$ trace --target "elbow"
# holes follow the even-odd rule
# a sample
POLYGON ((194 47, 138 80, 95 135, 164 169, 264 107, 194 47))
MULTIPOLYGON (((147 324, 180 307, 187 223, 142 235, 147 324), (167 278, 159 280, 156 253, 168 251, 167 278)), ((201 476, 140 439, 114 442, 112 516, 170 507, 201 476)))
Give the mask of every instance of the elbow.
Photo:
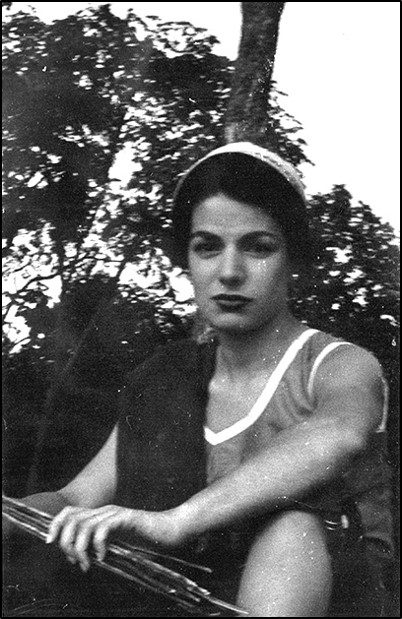
POLYGON ((336 419, 326 420, 324 424, 321 428, 317 436, 317 450, 320 458, 343 465, 345 462, 349 462, 357 457, 367 449, 369 437, 367 432, 356 426, 346 423, 344 419, 336 419))
POLYGON ((348 427, 339 422, 334 430, 333 437, 337 436, 338 441, 335 441, 340 453, 348 460, 353 459, 363 453, 367 449, 369 441, 369 437, 368 433, 359 428, 353 427, 348 427))
POLYGON ((348 445, 349 453, 353 456, 358 456, 366 450, 368 446, 368 435, 360 431, 353 430, 349 432, 348 439, 348 445))

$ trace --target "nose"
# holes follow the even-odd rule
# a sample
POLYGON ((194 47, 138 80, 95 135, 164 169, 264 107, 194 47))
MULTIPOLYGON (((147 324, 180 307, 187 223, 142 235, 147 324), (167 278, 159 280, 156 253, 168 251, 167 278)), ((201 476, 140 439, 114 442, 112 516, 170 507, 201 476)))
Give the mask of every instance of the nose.
POLYGON ((241 253, 234 247, 227 247, 221 256, 221 260, 219 266, 219 279, 222 284, 230 287, 237 286, 243 282, 246 274, 244 261, 241 253))

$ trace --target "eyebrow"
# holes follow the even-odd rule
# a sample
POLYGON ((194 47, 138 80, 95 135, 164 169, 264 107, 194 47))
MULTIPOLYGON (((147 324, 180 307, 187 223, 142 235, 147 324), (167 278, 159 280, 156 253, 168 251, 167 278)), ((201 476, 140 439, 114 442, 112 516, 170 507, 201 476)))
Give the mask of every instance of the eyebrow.
MULTIPOLYGON (((242 239, 247 240, 252 240, 264 236, 269 237, 274 240, 278 240, 280 237, 280 235, 273 232, 269 232, 264 230, 254 231, 245 234, 241 236, 242 239)), ((189 236, 190 240, 197 237, 211 238, 216 238, 221 235, 208 231, 200 230, 196 231, 189 236)))

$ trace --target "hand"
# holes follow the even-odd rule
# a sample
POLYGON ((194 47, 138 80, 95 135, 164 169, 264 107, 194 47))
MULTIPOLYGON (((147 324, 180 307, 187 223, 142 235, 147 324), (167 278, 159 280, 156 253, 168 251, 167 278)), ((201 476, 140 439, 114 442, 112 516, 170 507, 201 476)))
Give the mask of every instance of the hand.
POLYGON ((59 545, 71 563, 78 563, 83 571, 87 571, 90 566, 90 559, 88 555, 88 548, 93 547, 99 562, 105 559, 107 541, 111 533, 118 530, 133 531, 154 542, 169 546, 178 545, 184 541, 175 509, 162 512, 153 512, 129 509, 113 505, 108 505, 100 508, 92 509, 77 507, 66 507, 53 519, 50 525, 47 539, 47 543, 55 542, 58 538, 59 545))

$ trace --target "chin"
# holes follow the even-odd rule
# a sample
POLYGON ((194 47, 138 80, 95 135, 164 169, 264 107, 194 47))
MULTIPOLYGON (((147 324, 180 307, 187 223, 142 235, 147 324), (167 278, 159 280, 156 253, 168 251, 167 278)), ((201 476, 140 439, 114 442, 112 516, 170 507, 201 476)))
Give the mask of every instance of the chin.
POLYGON ((216 331, 223 333, 234 334, 238 333, 241 334, 257 331, 263 328, 261 324, 241 316, 235 315, 228 315, 208 321, 216 331))

